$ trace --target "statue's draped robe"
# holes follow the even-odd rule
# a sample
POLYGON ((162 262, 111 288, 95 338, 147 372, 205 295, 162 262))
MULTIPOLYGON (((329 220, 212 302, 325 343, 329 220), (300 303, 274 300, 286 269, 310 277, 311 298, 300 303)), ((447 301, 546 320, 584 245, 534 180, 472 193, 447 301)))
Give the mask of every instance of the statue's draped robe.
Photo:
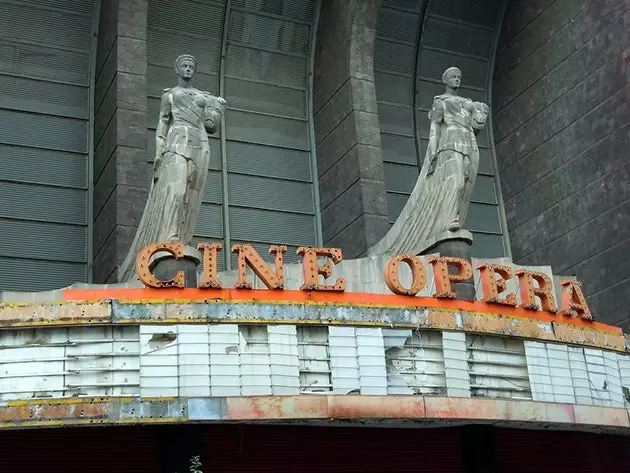
POLYGON ((161 163, 151 186, 146 206, 131 248, 119 270, 119 281, 127 281, 135 277, 135 263, 137 255, 143 248, 152 243, 171 241, 182 241, 185 245, 190 243, 200 209, 206 183, 210 154, 208 138, 204 125, 204 120, 211 119, 217 126, 221 118, 221 109, 216 102, 216 98, 204 92, 197 91, 196 101, 191 99, 182 89, 174 88, 164 92, 170 105, 171 116, 161 163), (201 95, 206 99, 200 101, 201 95))
POLYGON ((421 254, 446 235, 454 222, 459 222, 460 227, 464 226, 479 164, 479 154, 475 133, 484 126, 487 115, 486 105, 453 95, 441 95, 435 97, 430 115, 431 120, 430 139, 436 143, 436 154, 434 166, 431 166, 432 157, 430 146, 427 150, 421 171, 411 195, 396 222, 382 240, 369 250, 370 255, 407 253, 421 254))

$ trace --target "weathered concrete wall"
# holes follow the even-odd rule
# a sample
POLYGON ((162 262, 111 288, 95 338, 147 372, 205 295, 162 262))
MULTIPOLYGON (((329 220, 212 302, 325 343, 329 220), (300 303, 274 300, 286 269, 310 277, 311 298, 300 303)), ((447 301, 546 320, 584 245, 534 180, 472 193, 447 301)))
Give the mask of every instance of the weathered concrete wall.
POLYGON ((511 0, 506 15, 497 53, 493 90, 494 128, 498 159, 514 261, 518 264, 551 264, 555 273, 576 275, 584 284, 585 292, 595 315, 605 322, 630 327, 630 280, 626 269, 630 263, 630 171, 629 150, 630 94, 628 60, 630 49, 630 0, 511 0))
POLYGON ((94 165, 94 229, 93 242, 94 248, 94 282, 110 282, 116 280, 116 269, 130 247, 145 204, 147 194, 146 133, 146 28, 148 0, 104 0, 102 4, 97 55, 95 95, 95 142, 94 165))
POLYGON ((345 259, 364 255, 367 249, 381 238, 389 228, 375 88, 373 66, 375 28, 380 0, 343 0, 331 2, 323 2, 317 38, 314 105, 324 245, 343 248, 345 259))

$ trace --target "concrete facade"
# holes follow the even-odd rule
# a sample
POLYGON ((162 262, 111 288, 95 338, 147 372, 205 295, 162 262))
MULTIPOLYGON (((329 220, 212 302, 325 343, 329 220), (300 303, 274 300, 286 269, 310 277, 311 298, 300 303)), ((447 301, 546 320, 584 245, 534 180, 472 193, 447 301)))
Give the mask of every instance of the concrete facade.
POLYGON ((497 52, 493 88, 494 129, 497 154, 514 261, 519 264, 551 264, 555 273, 573 275, 583 282, 586 296, 595 315, 605 322, 629 327, 630 281, 625 270, 630 260, 630 168, 628 157, 630 128, 628 56, 630 44, 630 16, 628 0, 591 1, 587 0, 511 0, 507 11, 497 52))
POLYGON ((95 109, 94 191, 93 282, 114 282, 117 277, 116 270, 131 245, 144 208, 147 195, 146 96, 146 28, 148 0, 104 0, 102 4, 96 62, 95 109))
POLYGON ((345 258, 360 257, 387 232, 389 226, 373 67, 375 30, 380 0, 345 0, 333 2, 323 2, 319 23, 315 64, 314 105, 323 236, 325 246, 343 247, 345 258))

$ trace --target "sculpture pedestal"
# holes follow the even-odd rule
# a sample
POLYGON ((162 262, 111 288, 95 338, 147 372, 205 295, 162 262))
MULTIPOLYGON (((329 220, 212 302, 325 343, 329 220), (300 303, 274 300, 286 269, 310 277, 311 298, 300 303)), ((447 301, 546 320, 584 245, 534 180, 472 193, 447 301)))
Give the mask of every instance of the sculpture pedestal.
MULTIPOLYGON (((441 256, 462 258, 471 262, 471 247, 473 239, 472 234, 468 231, 464 230, 460 230, 455 232, 445 232, 441 234, 435 239, 435 243, 421 254, 433 254, 437 253, 441 256)), ((460 300, 475 300, 475 293, 474 280, 471 278, 460 282, 452 283, 452 287, 456 294, 456 298, 460 300)), ((456 268, 449 267, 449 273, 456 273, 456 268)))
POLYGON ((149 268, 152 273, 160 280, 167 280, 173 278, 178 271, 184 271, 185 277, 185 288, 197 288, 197 266, 201 263, 202 259, 201 255, 198 250, 190 246, 184 246, 184 257, 178 260, 169 253, 165 252, 158 252, 152 257, 149 268))

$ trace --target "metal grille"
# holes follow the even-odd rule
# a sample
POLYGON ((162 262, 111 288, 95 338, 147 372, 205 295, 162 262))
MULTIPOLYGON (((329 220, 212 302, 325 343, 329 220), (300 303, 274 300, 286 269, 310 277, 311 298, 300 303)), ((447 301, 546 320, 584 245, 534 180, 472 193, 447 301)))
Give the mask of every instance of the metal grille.
POLYGON ((388 211, 391 224, 395 221, 411 193, 419 172, 417 151, 416 150, 413 112, 414 94, 414 72, 417 43, 421 25, 424 0, 420 1, 404 2, 404 9, 401 9, 400 1, 392 0, 385 0, 380 8, 376 31, 375 56, 375 78, 384 165, 386 188, 388 199, 388 211))
MULTIPOLYGON (((200 66, 194 81, 196 87, 225 96, 228 103, 225 119, 225 136, 212 137, 209 183, 196 229, 196 239, 223 239, 226 244, 245 239, 265 249, 260 254, 266 258, 268 244, 288 243, 294 246, 317 244, 317 227, 311 152, 312 142, 308 102, 308 73, 313 27, 317 5, 313 0, 282 0, 267 2, 255 0, 204 1, 178 0, 176 4, 151 0, 149 7, 148 25, 149 161, 153 161, 155 126, 162 89, 173 85, 172 62, 177 55, 187 51, 197 57, 200 66), (203 22, 189 18, 189 11, 198 12, 201 7, 203 22), (208 17, 212 19, 211 27, 204 23, 208 17), (225 53, 224 65, 220 59, 222 49, 225 53)), ((233 262, 228 251, 223 253, 226 262, 233 262)))
POLYGON ((0 130, 0 232, 8 243, 0 249, 0 261, 3 269, 0 279, 0 290, 47 290, 86 280, 88 253, 88 185, 89 97, 92 84, 90 70, 94 1, 76 2, 22 2, 0 0, 0 122, 8 125, 0 130))
POLYGON ((387 393, 392 394, 446 395, 446 379, 441 332, 383 329, 388 382, 387 393))
MULTIPOLYGON (((460 67, 464 72, 462 95, 489 103, 491 98, 488 90, 494 41, 498 32, 502 0, 491 0, 492 7, 485 1, 447 0, 428 3, 424 0, 406 0, 401 8, 401 0, 384 0, 377 22, 375 52, 375 77, 390 223, 394 223, 404 206, 415 184, 426 150, 430 123, 427 116, 435 96, 443 93, 442 74, 446 68, 454 65, 460 67)), ((465 226, 474 233, 473 255, 477 257, 502 257, 506 250, 501 203, 497 196, 494 160, 494 151, 489 140, 490 122, 486 130, 479 135, 480 157, 479 173, 465 226)))
POLYGON ((302 326, 297 328, 298 353, 300 384, 300 392, 328 392, 332 391, 332 385, 328 331, 327 327, 302 326))
POLYGON ((523 341, 519 339, 467 334, 466 341, 471 393, 473 397, 496 397, 516 399, 532 399, 531 390, 524 345, 523 341))

